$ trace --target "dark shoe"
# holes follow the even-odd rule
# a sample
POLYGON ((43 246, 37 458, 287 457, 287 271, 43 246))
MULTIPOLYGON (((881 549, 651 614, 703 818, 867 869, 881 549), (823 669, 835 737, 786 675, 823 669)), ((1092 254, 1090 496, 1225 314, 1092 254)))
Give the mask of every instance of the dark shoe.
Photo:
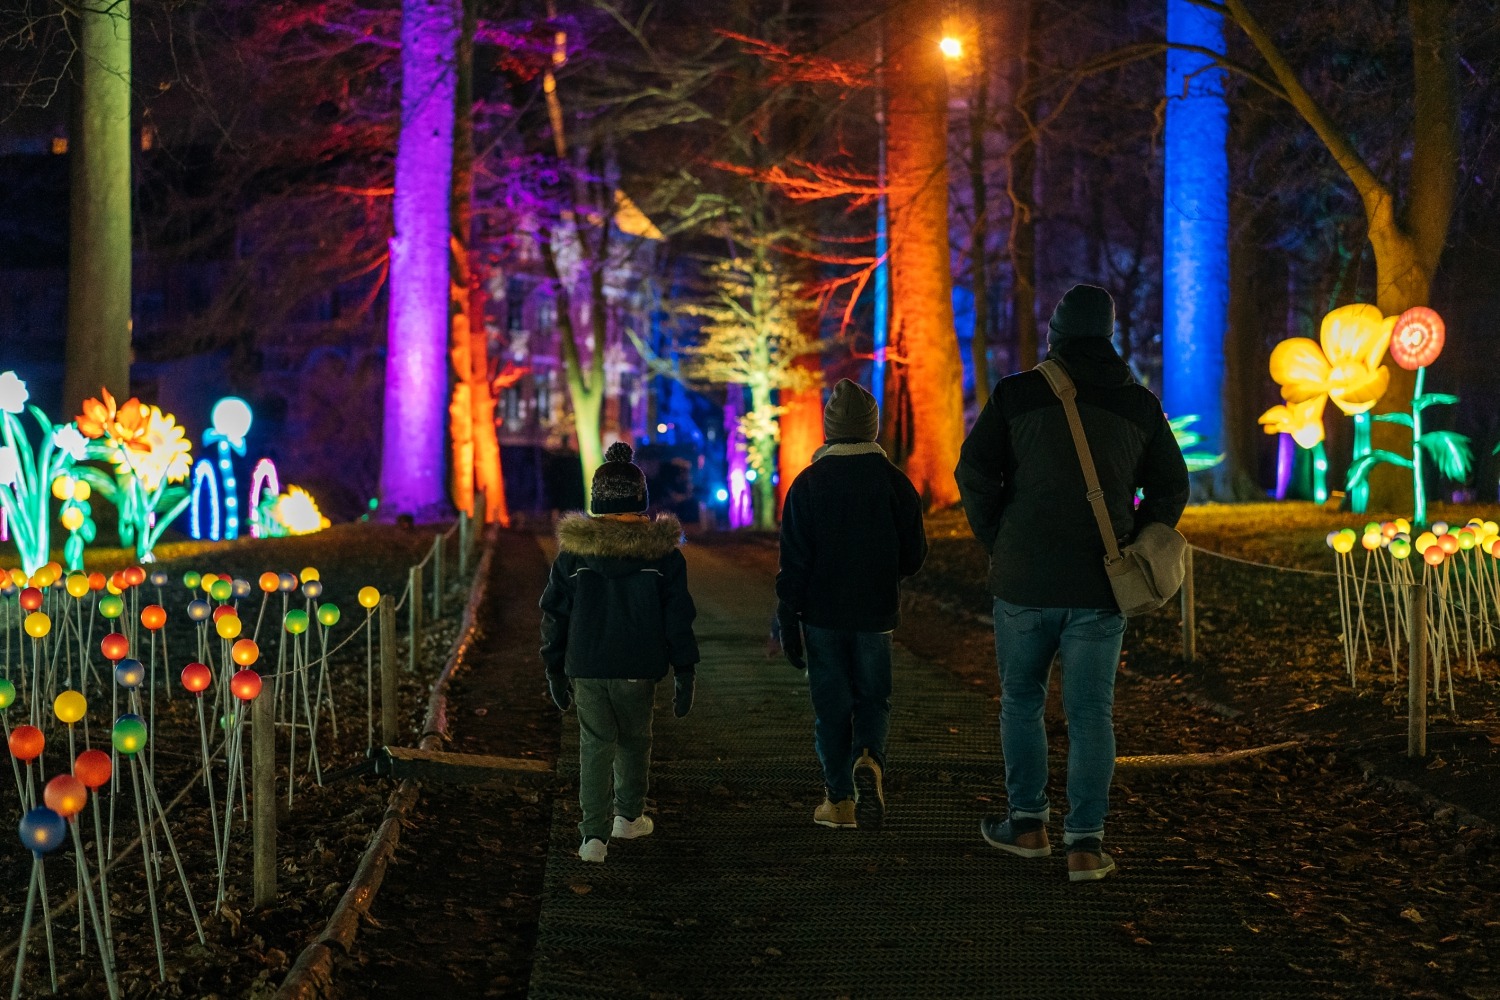
POLYGON ((1116 871, 1116 865, 1112 858, 1102 850, 1101 838, 1088 838, 1071 843, 1067 847, 1067 856, 1070 882, 1090 881, 1103 879, 1116 871))
POLYGON ((883 773, 879 764, 874 761, 866 748, 854 765, 853 776, 856 792, 855 804, 856 818, 859 828, 864 830, 877 831, 882 827, 885 808, 883 793, 883 773))
POLYGON ((983 819, 980 824, 981 834, 986 842, 996 848, 1023 858, 1040 858, 1049 856, 1052 850, 1043 820, 1033 818, 1020 818, 1013 820, 991 816, 983 819))

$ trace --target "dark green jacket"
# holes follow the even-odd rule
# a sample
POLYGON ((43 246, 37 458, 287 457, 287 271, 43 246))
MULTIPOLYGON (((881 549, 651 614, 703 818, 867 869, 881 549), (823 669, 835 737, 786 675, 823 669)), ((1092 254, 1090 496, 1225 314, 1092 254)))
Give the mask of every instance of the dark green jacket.
POLYGON ((563 517, 556 530, 560 549, 540 603, 542 614, 542 658, 548 672, 583 678, 636 679, 660 680, 671 665, 677 673, 691 673, 700 658, 692 626, 697 612, 687 587, 686 562, 679 548, 683 532, 678 518, 664 513, 649 521, 620 521, 574 513, 563 517))
MULTIPOLYGON (((1012 604, 1030 607, 1117 608, 1103 565, 1104 544, 1086 497, 1087 491, 1064 409, 1042 374, 1034 370, 1010 376, 1000 381, 963 445, 956 476, 971 529, 990 554, 990 593, 1012 604)), ((1118 542, 1126 545, 1148 520, 1176 526, 1190 490, 1185 463, 1156 396, 1139 384, 1105 338, 1092 338, 1066 342, 1048 355, 1062 360, 1077 388, 1077 404, 1118 542), (1145 492, 1139 507, 1133 505, 1137 488, 1145 492)))

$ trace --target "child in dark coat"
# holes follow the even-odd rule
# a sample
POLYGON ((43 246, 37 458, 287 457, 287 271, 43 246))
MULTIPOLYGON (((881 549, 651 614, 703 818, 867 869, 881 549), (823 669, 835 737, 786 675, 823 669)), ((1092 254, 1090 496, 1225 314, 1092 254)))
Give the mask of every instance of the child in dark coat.
POLYGON ((581 860, 603 863, 609 838, 633 839, 651 834, 655 825, 644 809, 649 777, 654 691, 670 665, 674 672, 674 715, 684 717, 692 706, 698 649, 692 626, 697 611, 688 590, 680 521, 669 513, 648 519, 646 481, 627 444, 615 443, 592 479, 590 506, 594 516, 569 513, 558 525, 559 552, 540 603, 542 614, 542 657, 552 698, 561 712, 577 702, 580 733, 581 860))

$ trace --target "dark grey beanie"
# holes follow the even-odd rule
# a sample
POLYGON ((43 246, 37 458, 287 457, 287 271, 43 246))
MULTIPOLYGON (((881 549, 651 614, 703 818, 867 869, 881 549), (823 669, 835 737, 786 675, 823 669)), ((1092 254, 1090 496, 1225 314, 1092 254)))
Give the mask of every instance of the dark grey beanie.
POLYGON ((1115 317, 1113 300, 1109 293, 1101 287, 1085 284, 1072 286, 1056 307, 1048 323, 1048 346, 1053 347, 1064 341, 1086 338, 1113 338, 1115 317))
POLYGON ((825 407, 823 417, 824 433, 826 441, 875 441, 879 432, 879 410, 873 395, 857 383, 845 378, 836 384, 825 407))
POLYGON ((648 493, 644 473, 632 462, 633 450, 627 443, 617 442, 607 449, 604 462, 594 472, 591 486, 590 509, 592 514, 644 513, 648 505, 648 493))

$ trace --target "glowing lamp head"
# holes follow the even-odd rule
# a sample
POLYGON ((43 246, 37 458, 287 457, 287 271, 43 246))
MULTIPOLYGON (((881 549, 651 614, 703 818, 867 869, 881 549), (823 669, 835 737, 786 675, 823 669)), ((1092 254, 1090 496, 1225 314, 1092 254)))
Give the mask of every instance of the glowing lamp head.
POLYGON ((289 593, 296 589, 298 582, 296 575, 289 572, 282 572, 278 578, 278 589, 283 593, 289 593))
POLYGON ((72 690, 66 690, 57 694, 53 704, 54 713, 59 720, 65 724, 72 725, 83 719, 87 709, 87 703, 85 697, 80 692, 72 690))
POLYGON ((252 639, 243 638, 236 641, 231 648, 231 655, 234 662, 243 667, 249 667, 256 663, 259 657, 259 647, 252 639))
POLYGON ((314 579, 310 580, 304 579, 305 581, 302 587, 302 592, 305 597, 312 600, 318 599, 323 594, 323 586, 320 580, 314 579))
POLYGON ((1493 539, 1488 548, 1489 554, 1493 557, 1500 559, 1500 538, 1493 539))
POLYGON ((220 638, 227 640, 235 639, 242 633, 242 620, 236 615, 231 614, 221 616, 216 619, 215 626, 216 631, 220 638))
POLYGON ((109 594, 99 599, 97 607, 100 615, 107 619, 115 619, 120 617, 124 610, 124 601, 116 594, 109 594))
POLYGON ((1384 537, 1379 531, 1372 533, 1366 533, 1362 535, 1360 540, 1362 547, 1368 551, 1373 551, 1381 548, 1385 541, 1384 537))
POLYGON ((361 607, 368 609, 372 609, 378 606, 381 596, 379 590, 372 586, 365 586, 360 589, 357 595, 357 600, 361 607))
POLYGON ((1439 566, 1445 561, 1446 554, 1440 545, 1434 544, 1429 546, 1426 550, 1422 552, 1422 556, 1427 564, 1434 567, 1439 566))
POLYGON ((1450 533, 1441 535, 1437 540, 1437 546, 1447 555, 1451 555, 1457 552, 1461 547, 1459 539, 1454 535, 1450 533))
POLYGON ((320 573, 315 567, 307 566, 302 569, 300 577, 303 582, 320 580, 320 573))
POLYGON ((1398 317, 1392 331, 1389 349, 1393 360, 1404 369, 1415 370, 1432 364, 1442 352, 1445 340, 1445 324, 1440 315, 1430 308, 1419 306, 1407 310, 1398 317))
POLYGON ((963 57, 963 47, 961 39, 953 36, 944 36, 939 43, 939 50, 945 58, 951 60, 956 60, 963 57))
POLYGON ((1460 550, 1467 551, 1472 549, 1478 540, 1474 532, 1468 528, 1463 528, 1456 534, 1460 550))
POLYGON ((238 613, 235 607, 228 605, 223 605, 213 608, 211 615, 213 623, 216 623, 226 617, 237 617, 238 613))
POLYGON ((147 574, 144 568, 138 565, 134 565, 126 568, 124 572, 129 586, 139 586, 145 583, 147 579, 147 574))
POLYGON ((208 620, 213 613, 213 609, 207 602, 200 600, 195 600, 190 602, 187 608, 187 613, 190 619, 195 622, 202 622, 208 620))
POLYGON ((319 623, 326 628, 336 625, 341 617, 341 611, 337 606, 331 603, 323 603, 317 609, 316 616, 319 623))
POLYGON ((1390 541, 1389 547, 1389 551, 1393 558, 1404 560, 1408 558, 1412 550, 1411 544, 1403 539, 1395 538, 1390 541))
POLYGON ((217 601, 227 601, 234 595, 234 589, 232 581, 225 579, 217 579, 212 585, 209 591, 210 596, 217 601))
POLYGON ((215 404, 211 412, 211 420, 214 432, 236 446, 242 446, 253 421, 253 413, 248 403, 239 397, 229 396, 221 399, 215 404))
POLYGON ((28 586, 20 592, 19 603, 21 608, 29 612, 37 611, 43 604, 43 595, 41 589, 34 586, 28 586))
POLYGON ((249 581, 237 578, 232 581, 232 592, 234 597, 238 599, 244 599, 249 598, 255 588, 249 581))
POLYGON ((205 593, 211 593, 212 588, 219 578, 217 574, 210 572, 201 575, 198 582, 198 587, 205 593))
POLYGON ((72 774, 60 774, 48 781, 44 789, 43 799, 47 807, 65 819, 69 819, 78 814, 87 804, 88 791, 84 783, 72 774))
POLYGON ((68 829, 66 821, 58 812, 45 806, 39 806, 28 811, 19 822, 18 831, 22 844, 37 857, 55 850, 63 844, 68 829))
POLYGON ((68 594, 74 598, 79 599, 87 595, 90 589, 87 575, 80 573, 74 573, 67 577, 65 586, 68 594))
POLYGON ((186 690, 192 693, 199 694, 208 689, 212 679, 212 672, 205 664, 198 662, 191 662, 185 666, 181 673, 181 683, 186 690))
POLYGON ((111 736, 113 745, 116 751, 126 756, 132 756, 144 749, 147 743, 147 728, 144 721, 139 715, 125 714, 118 718, 113 728, 111 736))
POLYGON ((146 671, 144 665, 138 660, 131 658, 121 659, 115 668, 115 677, 118 684, 127 689, 136 689, 145 681, 146 671))
POLYGON ((128 639, 121 633, 110 633, 102 638, 100 648, 105 658, 113 662, 121 660, 128 654, 129 648, 128 639))
POLYGON ((25 632, 34 639, 41 639, 51 632, 51 621, 48 615, 40 611, 35 611, 27 615, 24 624, 25 632))
POLYGON ((1419 534, 1414 542, 1414 546, 1417 552, 1424 555, 1429 547, 1435 545, 1437 541, 1437 537, 1435 533, 1430 531, 1426 531, 1419 534))
POLYGON ((0 678, 0 712, 6 709, 15 702, 16 691, 13 683, 6 678, 0 678))
POLYGON ((40 756, 45 748, 45 737, 41 730, 31 725, 20 725, 12 730, 8 742, 9 750, 12 756, 21 761, 28 763, 40 756))
POLYGON ((201 574, 196 571, 188 571, 183 574, 182 581, 183 585, 190 590, 196 589, 199 585, 201 581, 201 574))
POLYGON ((293 635, 298 635, 306 632, 309 626, 309 620, 305 611, 294 609, 286 613, 284 620, 284 627, 286 632, 293 635))
POLYGON ((20 588, 27 586, 27 577, 23 570, 19 568, 12 568, 9 572, 11 583, 16 587, 20 588))
POLYGON ((90 749, 79 754, 74 764, 73 773, 87 788, 96 790, 109 782, 112 774, 112 766, 109 754, 97 749, 90 749))
POLYGON ((1436 536, 1440 537, 1449 532, 1449 526, 1447 522, 1443 521, 1435 521, 1430 525, 1430 529, 1436 536))
POLYGON ((170 577, 164 570, 157 569, 150 574, 149 580, 152 585, 159 588, 168 585, 170 577))
POLYGON ((98 592, 104 590, 107 584, 107 579, 104 574, 96 571, 92 573, 88 574, 88 583, 90 591, 97 593, 98 592))
POLYGON ((1333 540, 1333 548, 1336 553, 1341 554, 1346 554, 1352 551, 1354 544, 1354 539, 1351 534, 1347 534, 1340 532, 1333 540))
POLYGON ((156 631, 163 627, 168 615, 163 607, 152 604, 143 608, 140 613, 140 619, 141 625, 150 631, 156 631))
POLYGON ((262 687, 262 679, 258 673, 248 668, 235 673, 231 679, 230 686, 233 696, 241 701, 252 701, 260 694, 262 687))
POLYGON ((258 585, 261 591, 268 594, 277 591, 279 584, 279 578, 277 574, 273 572, 268 571, 261 574, 258 579, 258 585))

